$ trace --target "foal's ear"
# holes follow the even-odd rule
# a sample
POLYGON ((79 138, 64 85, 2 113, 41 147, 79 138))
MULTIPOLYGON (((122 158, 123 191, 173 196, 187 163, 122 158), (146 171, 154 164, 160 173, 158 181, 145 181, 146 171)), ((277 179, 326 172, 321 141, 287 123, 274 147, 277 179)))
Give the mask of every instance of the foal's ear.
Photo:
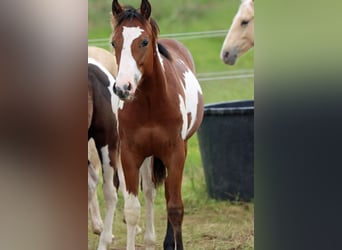
POLYGON ((112 12, 114 17, 120 14, 123 10, 121 6, 118 2, 117 0, 113 0, 112 5, 112 12))
POLYGON ((149 0, 142 0, 140 8, 140 12, 145 18, 147 21, 150 17, 151 13, 151 6, 149 2, 147 1, 149 0))

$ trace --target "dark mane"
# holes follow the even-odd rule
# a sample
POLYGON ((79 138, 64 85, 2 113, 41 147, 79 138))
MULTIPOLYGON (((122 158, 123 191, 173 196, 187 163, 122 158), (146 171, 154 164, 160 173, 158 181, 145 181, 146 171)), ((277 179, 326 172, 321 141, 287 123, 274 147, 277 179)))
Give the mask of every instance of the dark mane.
POLYGON ((172 59, 170 54, 169 52, 162 44, 158 43, 158 50, 160 53, 162 55, 168 59, 169 60, 171 60, 172 59))

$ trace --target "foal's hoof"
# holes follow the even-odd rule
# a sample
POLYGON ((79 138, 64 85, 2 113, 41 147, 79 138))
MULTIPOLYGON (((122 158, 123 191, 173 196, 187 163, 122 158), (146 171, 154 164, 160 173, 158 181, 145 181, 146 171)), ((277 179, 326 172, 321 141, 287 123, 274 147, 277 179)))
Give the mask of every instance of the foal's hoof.
POLYGON ((174 250, 175 248, 175 244, 171 243, 164 243, 163 247, 164 245, 164 250, 174 250))
POLYGON ((103 223, 93 223, 92 228, 92 232, 96 235, 100 235, 102 233, 103 229, 103 223))
POLYGON ((93 234, 98 235, 100 235, 102 231, 101 231, 98 229, 94 229, 93 232, 93 234))
POLYGON ((174 248, 170 246, 169 246, 165 248, 163 249, 165 250, 174 250, 174 248))

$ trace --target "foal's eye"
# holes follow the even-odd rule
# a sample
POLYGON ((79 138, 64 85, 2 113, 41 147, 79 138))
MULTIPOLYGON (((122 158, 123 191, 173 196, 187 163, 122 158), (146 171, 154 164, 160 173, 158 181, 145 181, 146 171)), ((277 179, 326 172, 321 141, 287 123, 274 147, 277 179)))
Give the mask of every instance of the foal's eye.
POLYGON ((241 26, 243 26, 243 27, 248 25, 249 21, 250 20, 244 20, 241 22, 241 26))
POLYGON ((144 47, 146 47, 148 45, 148 41, 149 40, 145 39, 141 42, 141 46, 144 47))
POLYGON ((113 41, 112 40, 111 44, 114 49, 115 47, 115 42, 113 41))

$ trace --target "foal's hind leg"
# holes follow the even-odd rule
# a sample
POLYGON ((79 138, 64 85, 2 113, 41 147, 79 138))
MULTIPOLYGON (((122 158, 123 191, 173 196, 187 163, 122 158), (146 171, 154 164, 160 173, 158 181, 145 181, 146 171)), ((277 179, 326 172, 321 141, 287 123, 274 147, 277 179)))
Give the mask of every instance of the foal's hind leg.
POLYGON ((101 148, 101 154, 103 170, 103 175, 104 179, 103 190, 104 196, 106 203, 106 214, 104 222, 104 229, 100 237, 99 243, 98 250, 107 250, 112 241, 112 227, 114 216, 117 200, 117 193, 113 183, 114 172, 114 168, 110 164, 110 160, 109 156, 108 145, 101 148))
POLYGON ((152 165, 152 157, 149 157, 144 160, 140 170, 142 178, 142 188, 144 195, 146 207, 146 228, 144 237, 144 241, 146 249, 149 250, 155 249, 155 242, 156 240, 154 224, 154 211, 153 207, 156 194, 155 184, 152 181, 152 165))

